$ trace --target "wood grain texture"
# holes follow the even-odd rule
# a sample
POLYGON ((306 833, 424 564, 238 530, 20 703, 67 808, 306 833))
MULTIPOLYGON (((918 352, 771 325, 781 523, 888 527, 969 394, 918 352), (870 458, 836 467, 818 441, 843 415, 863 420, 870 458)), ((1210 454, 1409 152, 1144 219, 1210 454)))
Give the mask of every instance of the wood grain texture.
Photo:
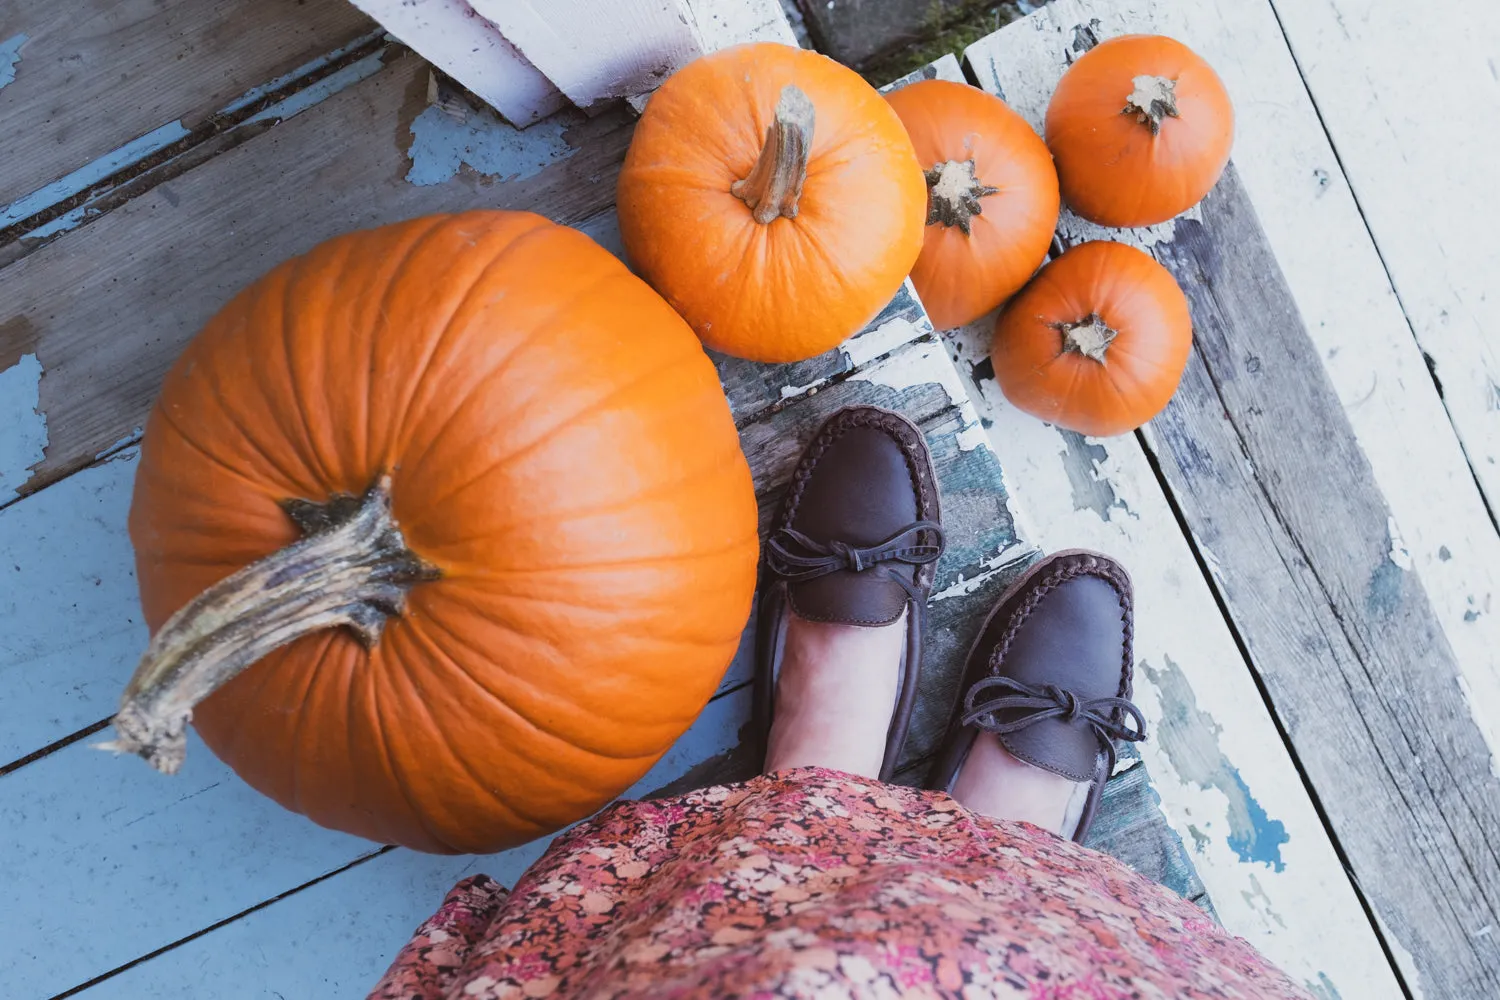
POLYGON ((0 271, 0 355, 34 353, 42 364, 41 402, 50 435, 46 460, 37 468, 31 489, 85 466, 97 453, 141 426, 160 379, 183 345, 231 295, 275 264, 339 233, 428 213, 481 207, 525 208, 567 223, 594 215, 613 202, 614 179, 633 125, 624 111, 587 119, 573 112, 519 133, 484 110, 463 123, 426 106, 427 66, 407 57, 276 128, 145 194, 0 271))
POLYGON ((371 30, 372 23, 343 0, 228 0, 7 0, 0 4, 0 41, 24 34, 12 80, 0 96, 0 130, 6 146, 0 154, 0 205, 6 204, 159 127, 178 121, 188 130, 238 96, 371 30))
POLYGON ((1418 578, 1393 558, 1389 510, 1323 371, 1246 197, 1231 170, 1202 205, 1203 222, 1180 222, 1174 240, 1156 245, 1155 253, 1184 286, 1193 312, 1196 349, 1179 392, 1147 438, 1246 645, 1364 893, 1414 961, 1423 997, 1500 995, 1500 942, 1475 931, 1500 924, 1500 781, 1491 772, 1484 738, 1468 717, 1457 663, 1418 578))
MULTIPOLYGON (((1338 85, 1351 130, 1378 119, 1383 107, 1349 91, 1356 76, 1342 77, 1331 62, 1317 83, 1317 106, 1283 35, 1277 12, 1269 3, 1232 0, 1054 0, 1025 23, 1037 37, 1072 42, 1076 27, 1086 26, 1102 37, 1134 31, 1164 33, 1184 40, 1209 61, 1224 80, 1236 105, 1235 164, 1322 361, 1394 517, 1395 548, 1407 551, 1462 668, 1471 717, 1486 736, 1495 769, 1500 765, 1500 615, 1493 612, 1500 589, 1500 539, 1466 457, 1465 446, 1479 468, 1494 468, 1457 435, 1448 414, 1453 405, 1434 392, 1423 350, 1391 282, 1363 215, 1374 206, 1357 202, 1340 165, 1344 144, 1335 152, 1320 116, 1324 90, 1338 85)), ((1463 199, 1408 214, 1442 231, 1461 230, 1492 207, 1490 199, 1471 211, 1463 199)), ((1402 52, 1399 62, 1421 78, 1444 73, 1444 48, 1426 43, 1402 52)), ((1413 17, 1410 11, 1350 7, 1349 31, 1362 33, 1413 17)), ((1006 97, 1037 122, 1051 89, 1010 83, 1006 97)), ((1480 343, 1466 353, 1454 339, 1455 352, 1440 364, 1476 378, 1489 364, 1480 343)), ((998 70, 1010 80, 1046 79, 1042 65, 1034 60, 998 70)), ((1422 155, 1448 159, 1449 135, 1426 133, 1422 155)), ((988 88, 996 86, 995 69, 978 45, 972 67, 988 88)), ((1451 164, 1463 183, 1487 163, 1462 157, 1451 164)), ((1405 172, 1410 154, 1392 154, 1369 164, 1405 172)), ((1494 249, 1456 256, 1459 274, 1494 249)), ((1456 58, 1469 60, 1485 36, 1468 39, 1456 58)), ((1426 184, 1418 192, 1422 198, 1441 197, 1447 184, 1426 184)), ((1149 242, 1163 235, 1143 229, 1124 237, 1149 242)), ((1453 144, 1494 132, 1452 133, 1453 144)), ((1403 212, 1412 201, 1404 198, 1383 211, 1403 212)), ((1346 37, 1331 32, 1326 43, 1348 45, 1346 37)), ((1452 5, 1444 3, 1435 13, 1451 20, 1452 5)), ((1475 17, 1492 18, 1495 10, 1488 6, 1475 17)), ((1412 34, 1427 39, 1427 26, 1412 34)))
POLYGON ((403 0, 351 0, 358 7, 382 24, 385 28, 494 108, 506 121, 523 128, 562 109, 568 102, 559 90, 466 0, 424 0, 420 4, 403 0))
POLYGON ((1430 359, 1447 409, 1493 511, 1500 510, 1500 277, 1500 203, 1494 196, 1500 143, 1500 4, 1433 0, 1416 6, 1367 0, 1271 0, 1275 12, 1355 196, 1418 343, 1430 359))
POLYGON ((647 93, 677 69, 708 50, 687 0, 469 0, 477 12, 488 21, 574 104, 585 109, 603 101, 647 93))
MULTIPOLYGON (((1138 440, 1128 437, 1097 441, 1051 428, 1009 407, 994 382, 988 354, 993 318, 955 332, 951 340, 962 371, 972 376, 997 454, 1017 494, 1022 534, 1048 549, 1084 545, 1111 553, 1131 570, 1137 591, 1137 691, 1156 737, 1141 748, 1171 824, 1193 848, 1194 860, 1227 927, 1245 937, 1320 996, 1398 997, 1403 991, 1259 691, 1254 676, 1216 605, 1215 595, 1138 440)), ((1253 5, 1057 1, 970 48, 965 55, 976 77, 1037 127, 1055 82, 1092 31, 1103 37, 1130 31, 1163 31, 1183 37, 1219 63, 1256 38, 1232 19, 1253 5), (1175 16, 1198 15, 1198 35, 1187 34, 1175 16)), ((1152 231, 1098 234, 1146 245, 1172 236, 1169 226, 1152 231)), ((1071 239, 1097 235, 1075 219, 1063 218, 1060 230, 1071 239)), ((1284 78, 1268 71, 1260 86, 1280 97, 1284 78)), ((1252 101, 1241 121, 1277 111, 1252 101)), ((1269 130, 1253 144, 1256 149, 1273 147, 1277 136, 1269 130)))
POLYGON ((687 0, 706 50, 711 52, 731 45, 754 41, 773 41, 794 46, 799 44, 780 0, 687 0))

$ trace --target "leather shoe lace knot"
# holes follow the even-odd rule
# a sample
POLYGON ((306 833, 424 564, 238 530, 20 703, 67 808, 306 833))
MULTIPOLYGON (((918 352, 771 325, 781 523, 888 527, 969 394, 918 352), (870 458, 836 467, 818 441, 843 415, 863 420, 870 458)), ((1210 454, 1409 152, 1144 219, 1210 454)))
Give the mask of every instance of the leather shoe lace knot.
POLYGON ((1118 697, 1081 699, 1073 692, 1051 684, 1033 686, 1006 676, 991 676, 976 682, 965 695, 963 722, 1000 735, 1015 732, 1047 719, 1060 719, 1066 722, 1084 720, 1112 752, 1111 740, 1138 742, 1146 739, 1146 722, 1142 713, 1129 699, 1118 697), (993 694, 986 700, 979 700, 987 693, 993 694))
MULTIPOLYGON (((945 543, 942 527, 934 521, 918 520, 874 546, 857 547, 839 540, 820 542, 797 530, 784 527, 772 533, 766 541, 767 564, 770 571, 790 582, 806 581, 841 571, 860 573, 885 568, 885 564, 917 566, 935 562, 943 554, 945 543), (934 541, 922 541, 924 532, 934 541)), ((886 576, 912 592, 912 588, 902 576, 885 572, 886 576)))

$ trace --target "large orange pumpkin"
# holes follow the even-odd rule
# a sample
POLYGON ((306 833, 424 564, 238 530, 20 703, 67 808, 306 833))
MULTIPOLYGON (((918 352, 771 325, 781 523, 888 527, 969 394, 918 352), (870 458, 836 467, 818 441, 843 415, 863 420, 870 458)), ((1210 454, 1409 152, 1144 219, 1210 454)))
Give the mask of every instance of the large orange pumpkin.
POLYGON ((586 236, 527 213, 479 212, 424 218, 336 238, 276 268, 233 299, 191 343, 167 376, 147 429, 130 518, 142 603, 154 639, 117 715, 118 745, 171 772, 181 763, 188 716, 209 746, 255 788, 323 825, 432 852, 492 852, 585 817, 639 778, 701 711, 731 659, 750 608, 758 553, 755 494, 715 370, 688 328, 652 290, 586 236))
POLYGON ((1107 40, 1080 57, 1064 74, 1046 110, 1045 136, 1056 162, 1063 198, 1080 216, 1105 226, 1147 226, 1167 221, 1196 204, 1212 188, 1228 162, 1233 136, 1233 111, 1227 91, 1211 67, 1183 43, 1164 36, 1130 35, 1107 40))
POLYGON ((1028 123, 998 98, 961 83, 929 79, 897 90, 886 96, 911 136, 929 188, 929 203, 923 248, 910 277, 935 326, 943 330, 972 322, 995 308, 1020 288, 1045 259, 1059 215, 1059 187, 1050 152, 1028 123))
POLYGON ((633 265, 682 315, 710 348, 766 363, 801 360, 832 349, 871 320, 898 290, 921 250, 926 188, 910 140, 892 109, 857 74, 822 55, 772 42, 736 46, 698 59, 670 77, 650 99, 634 134, 617 187, 618 216, 625 249, 633 265))
POLYGON ((1007 399, 1021 409, 1051 423, 1092 436, 1111 436, 1134 430, 1166 407, 1180 380, 1191 348, 1192 330, 1187 300, 1171 274, 1148 254, 1125 244, 1097 241, 1074 246, 1044 267, 1024 290, 1010 301, 998 319, 991 353, 996 378, 1007 399))

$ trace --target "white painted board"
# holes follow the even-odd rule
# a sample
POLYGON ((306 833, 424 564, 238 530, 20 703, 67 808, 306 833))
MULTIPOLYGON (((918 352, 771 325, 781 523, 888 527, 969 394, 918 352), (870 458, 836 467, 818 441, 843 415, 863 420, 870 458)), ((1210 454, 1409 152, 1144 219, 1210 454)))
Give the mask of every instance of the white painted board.
POLYGON ((512 45, 574 104, 584 109, 605 100, 639 95, 651 91, 670 74, 707 50, 695 18, 685 0, 470 0, 475 10, 495 26, 512 45))
POLYGON ((352 0, 355 4, 408 45, 495 108, 509 122, 522 128, 566 107, 566 98, 496 28, 464 0, 352 0))
MULTIPOLYGON (((1417 4, 1370 0, 1274 0, 1271 4, 1359 206, 1419 345, 1430 357, 1443 389, 1443 401, 1493 509, 1500 503, 1500 223, 1500 54, 1500 4, 1483 0, 1426 0, 1417 4)), ((1477 604, 1472 610, 1489 617, 1493 612, 1477 604)))

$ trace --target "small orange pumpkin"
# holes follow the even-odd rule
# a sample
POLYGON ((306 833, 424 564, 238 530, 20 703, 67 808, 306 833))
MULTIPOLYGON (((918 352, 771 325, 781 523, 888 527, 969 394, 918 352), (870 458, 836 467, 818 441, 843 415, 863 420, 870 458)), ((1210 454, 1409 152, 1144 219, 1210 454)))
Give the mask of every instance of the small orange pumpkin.
POLYGON ((1095 241, 1072 247, 1044 267, 1024 290, 1011 300, 997 320, 991 358, 998 383, 1007 399, 1020 409, 1058 426, 1100 438, 1130 432, 1156 415, 1168 403, 1181 378, 1191 348, 1192 328, 1187 301, 1172 275, 1148 254, 1119 242, 1095 241))
POLYGON ((926 188, 910 140, 894 112, 858 74, 819 54, 776 43, 755 43, 728 48, 696 60, 669 78, 650 99, 635 131, 618 183, 617 208, 624 245, 632 264, 681 314, 709 348, 765 363, 797 361, 831 350, 870 321, 898 290, 921 250, 926 188))
POLYGON ((424 218, 339 237, 277 267, 233 299, 190 344, 167 376, 146 431, 129 524, 151 644, 116 716, 117 749, 137 753, 168 772, 180 765, 189 717, 212 750, 258 790, 326 826, 427 851, 488 853, 582 819, 640 778, 699 713, 731 660, 749 611, 758 553, 756 496, 715 370, 688 328, 652 290, 586 236, 527 213, 478 211, 424 218))
POLYGON ((1079 58, 1064 74, 1048 106, 1045 122, 1046 141, 1055 159, 1064 200, 1078 215, 1102 225, 1120 227, 1146 226, 1165 222, 1198 203, 1213 187, 1229 160, 1233 134, 1233 112, 1227 90, 1213 69, 1187 46, 1166 36, 1132 35, 1106 40, 1079 58))
POLYGON ((1049 151, 1027 122, 998 98, 961 83, 929 79, 894 91, 886 97, 907 129, 925 172, 929 202, 923 248, 910 277, 936 328, 947 329, 969 323, 988 313, 1020 288, 1045 259, 1059 215, 1059 186, 1049 151))

